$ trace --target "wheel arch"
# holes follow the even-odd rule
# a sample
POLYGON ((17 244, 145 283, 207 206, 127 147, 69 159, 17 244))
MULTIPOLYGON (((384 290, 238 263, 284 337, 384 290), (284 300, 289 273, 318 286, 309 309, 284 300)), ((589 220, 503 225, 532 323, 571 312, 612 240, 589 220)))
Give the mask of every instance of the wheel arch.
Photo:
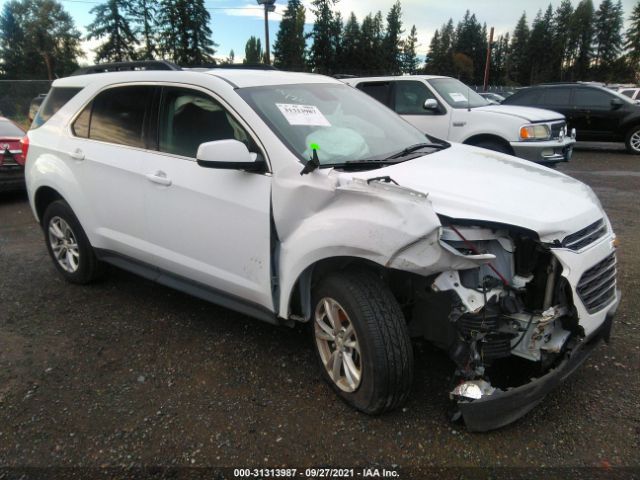
POLYGON ((66 201, 64 197, 55 189, 49 186, 40 186, 36 191, 34 197, 34 203, 35 211, 38 221, 42 224, 42 219, 45 212, 48 206, 55 201, 60 200, 66 201))
POLYGON ((507 148, 509 152, 513 155, 514 153, 513 149, 508 141, 502 137, 498 135, 494 134, 483 133, 481 134, 477 134, 470 137, 463 141, 462 143, 469 145, 475 146, 481 143, 486 141, 495 142, 500 144, 507 148))
POLYGON ((287 295, 287 300, 286 304, 291 317, 300 321, 306 321, 310 320, 312 307, 311 302, 311 292, 314 285, 329 274, 335 272, 341 271, 347 268, 353 269, 356 268, 372 271, 382 274, 387 268, 371 260, 361 257, 345 255, 323 258, 316 261, 309 265, 299 274, 287 295))

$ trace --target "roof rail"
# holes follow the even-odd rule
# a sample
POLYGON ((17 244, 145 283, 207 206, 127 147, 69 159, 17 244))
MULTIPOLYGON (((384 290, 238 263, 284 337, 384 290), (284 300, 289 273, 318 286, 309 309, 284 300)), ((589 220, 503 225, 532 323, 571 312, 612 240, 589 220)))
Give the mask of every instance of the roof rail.
POLYGON ((235 69, 265 70, 279 70, 279 69, 271 65, 264 64, 260 63, 254 63, 244 64, 238 63, 236 64, 226 64, 206 65, 207 68, 235 69))
POLYGON ((121 62, 105 63, 81 68, 72 73, 72 76, 99 73, 123 71, 144 70, 182 70, 179 66, 171 62, 164 60, 148 60, 144 61, 135 61, 121 62))

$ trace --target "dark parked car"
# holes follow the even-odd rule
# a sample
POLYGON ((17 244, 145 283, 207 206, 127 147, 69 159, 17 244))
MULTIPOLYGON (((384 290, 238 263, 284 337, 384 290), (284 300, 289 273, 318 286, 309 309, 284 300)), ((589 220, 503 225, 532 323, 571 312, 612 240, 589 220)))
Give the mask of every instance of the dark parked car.
POLYGON ((20 140, 26 134, 22 129, 4 117, 0 117, 0 192, 23 189, 25 187, 24 180, 24 159, 22 153, 20 140))
POLYGON ((567 83, 565 84, 544 84, 522 89, 504 100, 503 105, 514 105, 533 106, 556 111, 565 115, 569 129, 577 129, 577 140, 615 142, 624 141, 628 152, 635 154, 640 154, 640 106, 627 97, 609 89, 591 84, 567 83))

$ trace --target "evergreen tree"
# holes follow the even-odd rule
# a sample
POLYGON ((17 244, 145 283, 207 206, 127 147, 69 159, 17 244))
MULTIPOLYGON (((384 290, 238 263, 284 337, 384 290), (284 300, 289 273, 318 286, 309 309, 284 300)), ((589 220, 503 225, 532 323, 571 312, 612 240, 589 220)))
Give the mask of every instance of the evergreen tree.
POLYGON ((409 37, 403 42, 402 63, 402 72, 409 74, 416 74, 418 69, 419 63, 416 50, 418 43, 416 26, 414 24, 410 31, 409 37))
POLYGON ((576 36, 570 27, 573 13, 573 7, 570 0, 562 0, 555 12, 553 17, 552 26, 553 43, 552 46, 552 67, 553 71, 557 72, 560 80, 564 80, 566 70, 569 68, 574 59, 577 41, 576 36))
POLYGON ((289 0, 287 7, 282 17, 273 50, 274 60, 274 65, 284 70, 301 71, 305 70, 305 57, 306 43, 304 31, 305 16, 306 12, 301 0, 289 0))
POLYGON ((625 47, 627 54, 628 63, 633 70, 637 73, 640 67, 640 0, 633 9, 629 19, 630 25, 626 33, 626 40, 625 47))
POLYGON ((363 70, 363 65, 359 56, 360 42, 360 28, 355 14, 352 11, 343 29, 342 43, 340 53, 338 57, 338 62, 342 67, 343 73, 360 74, 363 70))
POLYGON ((589 72, 592 55, 592 46, 594 15, 594 9, 592 0, 581 0, 574 12, 570 26, 572 33, 576 39, 575 59, 572 69, 571 80, 586 80, 589 72))
POLYGON ((77 58, 81 56, 80 41, 81 36, 71 17, 56 0, 13 0, 4 4, 0 24, 3 28, 0 32, 0 55, 4 77, 14 79, 53 79, 58 76, 66 76, 78 67, 77 58))
POLYGON ((475 14, 471 14, 469 10, 467 10, 462 20, 457 24, 455 36, 454 54, 461 53, 464 57, 458 56, 455 63, 463 69, 459 71, 457 69, 455 73, 461 80, 467 82, 482 83, 486 54, 487 43, 486 30, 478 21, 475 14), (469 67, 467 59, 471 60, 471 67, 469 67))
POLYGON ((25 54, 25 41, 23 28, 16 17, 16 10, 19 8, 18 1, 10 1, 4 5, 0 18, 0 57, 2 61, 1 67, 2 71, 2 77, 6 79, 18 79, 21 72, 25 71, 27 58, 25 54))
POLYGON ((216 45, 211 38, 212 32, 209 26, 210 15, 204 4, 204 0, 161 0, 159 12, 159 18, 158 22, 162 27, 160 34, 160 50, 164 57, 184 66, 192 66, 213 63, 216 45))
POLYGON ((130 5, 130 18, 136 27, 134 33, 139 37, 142 47, 137 54, 138 58, 145 60, 155 59, 157 48, 156 41, 158 25, 156 21, 156 17, 158 13, 158 0, 134 0, 130 5))
POLYGON ((342 64, 340 60, 342 56, 342 37, 344 26, 342 17, 340 12, 335 12, 331 25, 330 36, 333 55, 333 63, 331 70, 335 73, 342 73, 347 66, 342 64))
POLYGON ((383 26, 382 13, 378 12, 374 17, 372 14, 367 15, 362 22, 360 40, 358 47, 358 54, 363 70, 362 74, 380 74, 385 73, 384 63, 380 53, 384 36, 383 31, 383 26))
POLYGON ((313 43, 310 49, 310 62, 314 71, 318 73, 332 73, 333 67, 335 63, 335 44, 333 38, 333 33, 335 29, 334 18, 332 7, 336 4, 338 0, 313 0, 312 4, 315 20, 311 35, 313 39, 313 43))
POLYGON ((507 33, 504 35, 500 35, 494 42, 492 46, 492 50, 490 68, 490 82, 496 84, 504 84, 508 83, 507 77, 509 53, 509 34, 507 33))
POLYGON ((401 73, 402 69, 402 45, 401 36, 403 32, 402 27, 401 14, 402 16, 400 0, 397 0, 390 9, 387 15, 387 26, 382 45, 382 52, 381 52, 384 68, 387 73, 396 75, 401 73))
POLYGON ((553 33, 552 29, 553 13, 552 5, 549 5, 544 16, 540 10, 533 22, 528 45, 529 52, 530 78, 529 83, 532 84, 553 80, 555 73, 552 69, 553 65, 553 51, 550 47, 553 43, 553 33))
POLYGON ((529 42, 530 32, 526 17, 526 11, 520 18, 517 24, 512 37, 510 48, 511 52, 510 57, 510 70, 509 75, 511 80, 522 85, 528 84, 530 71, 529 64, 529 42))
POLYGON ((431 39, 428 52, 425 61, 425 65, 424 69, 426 73, 436 75, 441 73, 441 68, 440 63, 441 59, 442 43, 440 38, 440 34, 438 29, 436 29, 431 39))
POLYGON ((262 62, 264 55, 261 44, 261 39, 253 36, 252 35, 246 43, 245 48, 245 58, 243 63, 248 64, 257 64, 262 62))
POLYGON ((602 1, 595 15, 594 30, 594 55, 593 60, 596 67, 610 67, 613 62, 617 59, 622 49, 623 43, 622 31, 623 25, 623 14, 621 0, 614 4, 612 0, 602 0, 602 1))
POLYGON ((91 9, 90 13, 95 15, 95 19, 87 28, 88 34, 86 39, 107 39, 95 51, 95 62, 116 62, 132 60, 136 60, 136 50, 137 40, 127 18, 129 3, 124 0, 106 0, 108 1, 91 9))

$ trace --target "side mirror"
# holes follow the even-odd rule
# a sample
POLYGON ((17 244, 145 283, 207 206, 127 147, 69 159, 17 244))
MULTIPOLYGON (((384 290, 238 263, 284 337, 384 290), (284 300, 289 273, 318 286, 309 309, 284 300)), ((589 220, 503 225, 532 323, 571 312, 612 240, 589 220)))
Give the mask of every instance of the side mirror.
POLYGON ((198 148, 196 157, 198 165, 205 168, 210 168, 240 170, 244 170, 254 172, 263 170, 265 166, 264 160, 259 159, 257 155, 250 153, 245 144, 239 141, 232 139, 202 143, 198 148))
POLYGON ((613 109, 615 109, 620 108, 623 104, 623 100, 618 98, 613 98, 611 101, 611 105, 613 109))
POLYGON ((430 99, 425 100, 423 107, 427 110, 438 110, 438 104, 436 100, 432 98, 428 98, 430 99))

